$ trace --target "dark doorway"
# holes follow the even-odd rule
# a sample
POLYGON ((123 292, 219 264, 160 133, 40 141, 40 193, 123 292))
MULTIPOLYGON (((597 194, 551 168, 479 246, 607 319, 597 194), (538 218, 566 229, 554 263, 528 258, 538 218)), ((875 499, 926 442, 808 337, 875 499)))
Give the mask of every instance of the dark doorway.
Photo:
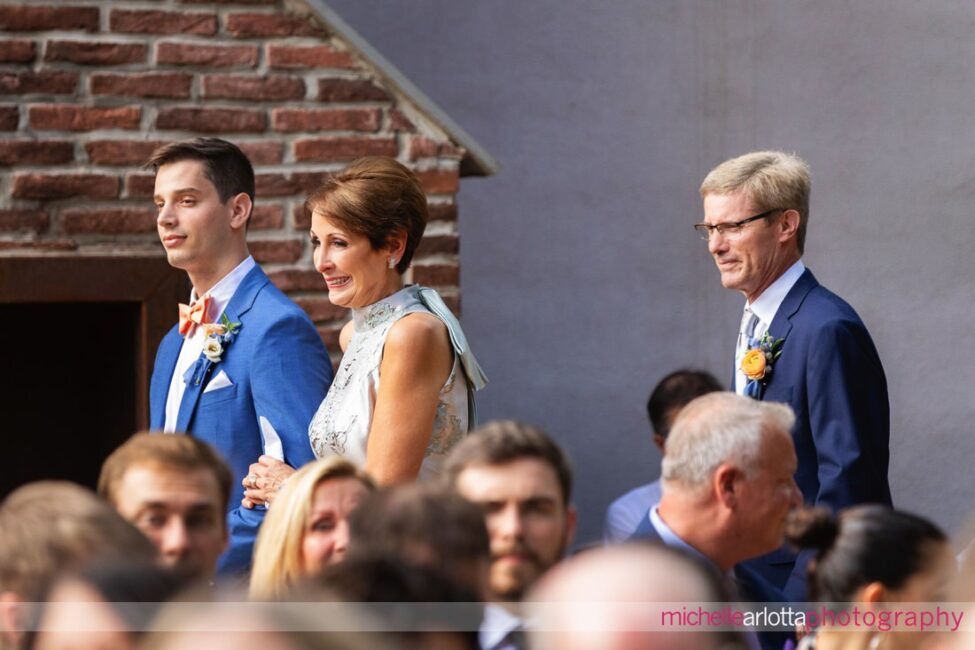
POLYGON ((100 465, 108 454, 139 427, 136 412, 136 351, 140 304, 135 302, 113 303, 40 303, 0 304, 0 337, 9 343, 4 356, 4 446, 11 461, 0 475, 0 496, 22 484, 40 478, 69 480, 94 487, 100 465))
POLYGON ((115 256, 111 257, 48 256, 0 258, 0 332, 6 345, 0 357, 0 427, 5 452, 0 479, 0 498, 25 482, 47 479, 71 480, 94 488, 103 459, 129 435, 148 426, 148 385, 156 349, 163 335, 176 322, 176 304, 190 293, 186 274, 169 267, 164 257, 115 256))

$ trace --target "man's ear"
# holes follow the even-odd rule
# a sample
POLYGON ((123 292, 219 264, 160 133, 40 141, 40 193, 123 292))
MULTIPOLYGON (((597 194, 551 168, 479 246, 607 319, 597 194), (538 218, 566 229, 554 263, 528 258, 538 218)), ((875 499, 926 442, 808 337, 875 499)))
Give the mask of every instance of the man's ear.
POLYGON ((658 448, 662 454, 666 453, 665 452, 666 438, 659 434, 653 434, 653 439, 654 443, 658 448))
POLYGON ((800 216, 798 211, 794 209, 789 209, 784 211, 778 223, 779 231, 779 241, 784 243, 797 237, 800 221, 800 216))
POLYGON ((733 510, 737 508, 740 496, 739 491, 739 484, 743 476, 742 470, 730 463, 722 463, 715 471, 712 478, 712 489, 718 500, 725 508, 733 510))
POLYGON ((19 648, 23 639, 29 613, 27 606, 18 595, 11 591, 0 592, 0 648, 19 648))
POLYGON ((253 203, 249 195, 245 193, 240 193, 230 199, 230 206, 232 210, 230 224, 234 230, 245 228, 251 215, 253 207, 253 203))

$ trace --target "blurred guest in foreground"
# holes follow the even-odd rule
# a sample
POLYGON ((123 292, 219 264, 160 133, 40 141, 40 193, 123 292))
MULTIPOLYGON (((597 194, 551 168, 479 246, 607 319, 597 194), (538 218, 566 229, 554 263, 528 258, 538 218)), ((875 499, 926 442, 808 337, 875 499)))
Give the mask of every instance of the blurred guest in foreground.
POLYGON ((529 595, 528 613, 537 623, 537 629, 529 634, 532 650, 587 650, 594 647, 603 650, 744 650, 744 640, 732 632, 694 631, 679 628, 661 629, 661 612, 675 603, 710 605, 727 599, 717 576, 683 552, 661 545, 626 544, 606 549, 590 550, 567 560, 554 568, 538 582, 529 595))
POLYGON ((342 560, 348 548, 349 534, 347 518, 365 496, 376 488, 371 478, 351 463, 339 457, 330 457, 307 465, 292 476, 269 511, 257 538, 250 584, 250 596, 255 599, 272 599, 280 597, 302 577, 315 574, 325 566, 342 560))
POLYGON ((132 650, 164 602, 175 596, 184 585, 184 580, 174 572, 154 564, 129 562, 123 559, 94 565, 59 580, 46 598, 33 646, 34 650, 79 650, 83 649, 114 650, 132 650))
POLYGON ((45 481, 28 484, 10 493, 0 505, 0 638, 4 647, 17 648, 26 647, 28 629, 36 614, 32 606, 42 599, 56 577, 72 571, 77 571, 102 559, 119 559, 152 562, 157 558, 156 549, 137 529, 123 519, 107 504, 88 489, 68 482, 45 481))
MULTIPOLYGON (((828 510, 817 509, 795 514, 790 521, 788 539, 798 547, 813 549, 814 557, 807 568, 810 601, 853 604, 862 612, 872 611, 879 621, 898 602, 915 611, 924 603, 936 604, 947 599, 950 583, 955 573, 955 561, 945 534, 927 519, 879 505, 867 505, 847 509, 834 518, 828 510)), ((918 649, 928 636, 924 632, 887 629, 881 624, 874 630, 833 625, 828 621, 800 641, 800 650, 857 650, 864 647, 873 650, 918 649)))
POLYGON ((366 497, 349 519, 351 555, 397 557, 409 564, 429 567, 467 589, 476 601, 484 601, 488 594, 488 575, 490 560, 490 544, 481 509, 458 495, 439 486, 417 484, 385 489, 366 497))
POLYGON ((153 435, 141 433, 133 436, 110 455, 103 464, 98 484, 98 492, 125 518, 141 530, 158 547, 163 563, 191 579, 210 580, 216 571, 217 561, 228 544, 226 513, 233 480, 229 467, 213 448, 203 441, 189 435, 153 435))
MULTIPOLYGON (((469 348, 459 324, 435 290, 404 284, 403 277, 422 238, 428 218, 427 201, 416 174, 392 158, 374 157, 360 159, 329 180, 306 200, 305 210, 310 220, 315 269, 322 274, 332 304, 352 309, 352 320, 342 329, 340 340, 343 356, 333 384, 309 426, 311 444, 318 457, 340 455, 365 468, 381 486, 437 477, 446 456, 476 422, 473 393, 487 382, 469 348)), ((293 471, 290 467, 264 455, 252 465, 244 505, 272 500, 277 487, 293 471)))
POLYGON ((490 540, 491 562, 489 586, 491 603, 486 609, 480 640, 484 650, 507 650, 524 647, 525 623, 521 616, 519 603, 532 585, 548 570, 560 561, 574 534, 577 516, 571 503, 572 474, 568 459, 562 449, 546 434, 534 427, 513 421, 497 421, 486 424, 460 444, 448 459, 445 477, 459 494, 482 508, 490 540))
MULTIPOLYGON (((695 398, 710 392, 722 391, 722 387, 709 372, 686 369, 681 369, 667 375, 654 387, 647 404, 647 411, 653 432, 653 441, 663 457, 666 452, 666 439, 673 423, 683 406, 695 398)), ((630 537, 651 508, 659 502, 661 494, 661 483, 659 479, 633 489, 613 501, 607 509, 604 527, 604 539, 607 543, 620 542, 630 537)))

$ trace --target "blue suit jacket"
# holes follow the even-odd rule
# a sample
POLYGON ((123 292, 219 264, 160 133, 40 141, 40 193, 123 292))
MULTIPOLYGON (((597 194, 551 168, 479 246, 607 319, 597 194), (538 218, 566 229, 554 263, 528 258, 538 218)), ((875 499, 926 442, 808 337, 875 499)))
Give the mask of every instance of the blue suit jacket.
MULTIPOLYGON (((848 506, 865 502, 892 503, 888 480, 889 444, 889 408, 886 379, 877 351, 863 323, 851 306, 819 284, 808 268, 786 296, 768 330, 770 337, 784 340, 781 356, 774 364, 769 380, 759 394, 759 400, 787 403, 797 416, 792 435, 799 463, 795 478, 807 504, 823 505, 837 511, 848 506)), ((795 554, 785 549, 780 550, 749 563, 794 601, 805 600, 805 570, 809 554, 803 554, 797 563, 795 554)))
MULTIPOLYGON (((332 376, 332 367, 320 337, 306 314, 271 283, 260 267, 255 267, 244 278, 229 302, 224 312, 231 322, 240 324, 240 329, 217 363, 211 363, 201 353, 199 371, 202 381, 187 384, 178 414, 176 430, 189 433, 214 446, 229 463, 235 480, 228 505, 229 548, 220 560, 218 572, 222 574, 240 573, 249 570, 254 539, 264 516, 264 509, 246 510, 239 505, 243 495, 242 480, 251 464, 264 452, 265 444, 259 418, 267 418, 280 438, 285 462, 297 468, 314 459, 307 432, 310 421, 327 392, 332 376), (222 370, 234 385, 204 393, 207 383, 222 370)), ((150 428, 161 431, 164 427, 166 399, 183 340, 176 326, 161 341, 156 357, 150 388, 150 428)))
MULTIPOLYGON (((732 568, 737 588, 739 592, 736 596, 740 596, 743 601, 757 603, 784 603, 788 600, 783 592, 771 585, 757 572, 745 563, 741 563, 732 568)), ((758 631, 756 635, 763 650, 781 650, 788 641, 795 642, 795 633, 791 631, 758 631)), ((648 511, 633 534, 627 541, 642 541, 666 544, 652 524, 648 511)), ((705 564, 705 569, 714 572, 720 582, 721 576, 717 574, 717 567, 710 563, 705 564)), ((688 557, 697 560, 701 559, 687 553, 688 557)))

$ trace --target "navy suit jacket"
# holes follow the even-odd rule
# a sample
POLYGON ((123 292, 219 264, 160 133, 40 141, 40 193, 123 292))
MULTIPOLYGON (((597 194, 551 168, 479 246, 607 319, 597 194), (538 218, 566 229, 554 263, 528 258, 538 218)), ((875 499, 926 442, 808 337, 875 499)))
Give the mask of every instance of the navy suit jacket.
MULTIPOLYGON (((770 337, 784 340, 782 351, 766 384, 759 394, 759 400, 787 403, 795 412, 796 422, 792 433, 798 459, 795 479, 807 504, 826 506, 836 511, 855 504, 868 502, 892 504, 888 478, 889 446, 889 407, 886 378, 875 346, 862 321, 850 305, 820 285, 808 268, 788 293, 767 331, 770 337)), ((809 554, 802 554, 798 562, 794 553, 782 549, 749 563, 793 601, 805 600, 805 570, 809 554)))
MULTIPOLYGON (((218 572, 225 575, 249 570, 254 539, 266 512, 262 509, 247 510, 239 505, 243 495, 241 483, 251 463, 256 462, 269 443, 277 447, 278 440, 265 439, 260 420, 266 418, 279 438, 285 462, 297 468, 314 459, 308 435, 309 423, 328 390, 332 375, 332 367, 321 339, 307 315, 271 283, 260 267, 256 266, 244 278, 223 312, 232 323, 240 323, 240 329, 215 364, 201 354, 197 373, 202 381, 188 383, 179 409, 176 430, 191 434, 215 447, 227 461, 234 477, 228 508, 229 548, 220 560, 218 572), (233 384, 204 393, 208 383, 222 371, 233 384)), ((176 326, 161 341, 156 357, 150 388, 150 428, 159 431, 164 427, 167 396, 183 340, 176 326)))
MULTIPOLYGON (((736 596, 740 596, 743 601, 757 603, 784 603, 788 600, 783 592, 770 584, 756 571, 743 562, 732 568, 737 588, 739 592, 736 596)), ((791 631, 758 631, 756 635, 763 650, 782 650, 787 641, 795 642, 795 634, 791 631)), ((649 513, 643 517, 636 530, 627 541, 642 541, 667 544, 651 523, 649 513)), ((713 571, 720 581, 721 576, 717 574, 717 567, 712 563, 701 562, 707 570, 713 571)), ((698 558, 688 553, 688 557, 698 558)))

